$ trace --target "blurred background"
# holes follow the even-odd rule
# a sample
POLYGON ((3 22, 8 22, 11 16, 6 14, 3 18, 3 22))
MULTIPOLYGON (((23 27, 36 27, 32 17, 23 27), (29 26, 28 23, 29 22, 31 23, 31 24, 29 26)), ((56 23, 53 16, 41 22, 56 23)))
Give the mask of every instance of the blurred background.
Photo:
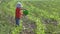
POLYGON ((31 1, 25 0, 27 1, 19 0, 19 2, 21 2, 23 6, 23 7, 27 9, 29 12, 28 16, 27 17, 27 18, 22 18, 21 21, 21 23, 19 27, 15 27, 15 13, 16 5, 18 1, 17 0, 0 0, 0 34, 60 34, 60 0, 48 0, 44 1, 46 0, 35 1, 31 1), (23 23, 24 19, 27 21, 25 23, 24 21, 23 23), (26 28, 27 29, 24 28, 25 26, 26 28))

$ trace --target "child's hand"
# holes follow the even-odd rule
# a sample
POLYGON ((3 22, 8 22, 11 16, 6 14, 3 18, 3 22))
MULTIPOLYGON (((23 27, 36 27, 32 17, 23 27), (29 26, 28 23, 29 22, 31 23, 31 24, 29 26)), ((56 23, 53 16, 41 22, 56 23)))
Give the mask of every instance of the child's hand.
POLYGON ((22 18, 22 15, 19 17, 22 18))

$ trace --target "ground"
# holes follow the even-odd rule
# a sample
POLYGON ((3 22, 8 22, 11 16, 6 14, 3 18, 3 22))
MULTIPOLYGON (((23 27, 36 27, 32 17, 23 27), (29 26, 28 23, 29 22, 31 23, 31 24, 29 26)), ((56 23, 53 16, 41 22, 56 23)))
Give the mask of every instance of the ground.
POLYGON ((21 24, 20 24, 21 26, 18 27, 15 27, 15 19, 14 18, 16 18, 14 17, 15 16, 15 7, 17 2, 16 0, 0 0, 0 34, 8 34, 9 33, 9 34, 25 34, 26 33, 27 34, 27 33, 33 34, 31 33, 31 31, 29 32, 27 30, 33 30, 34 29, 34 31, 32 31, 34 34, 60 34, 60 0, 53 0, 53 1, 51 0, 44 1, 44 0, 41 1, 20 1, 23 4, 24 8, 26 8, 29 11, 28 17, 27 18, 28 18, 28 20, 26 19, 26 21, 24 21, 25 18, 21 19, 21 24), (27 27, 27 29, 24 30, 24 27, 27 27), (22 33, 23 31, 24 33, 22 33), (33 26, 31 27, 31 26, 33 26), (23 25, 24 24, 24 25, 23 25), (34 28, 35 28, 35 29, 34 28), (26 32, 27 32, 27 33, 26 32))

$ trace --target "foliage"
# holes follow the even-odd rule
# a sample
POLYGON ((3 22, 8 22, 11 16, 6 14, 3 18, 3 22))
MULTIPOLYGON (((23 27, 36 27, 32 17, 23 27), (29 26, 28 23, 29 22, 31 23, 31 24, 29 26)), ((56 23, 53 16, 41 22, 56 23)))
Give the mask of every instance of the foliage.
MULTIPOLYGON (((59 6, 60 2, 58 0, 54 1, 46 1, 42 0, 44 1, 21 1, 22 5, 23 3, 24 8, 26 8, 29 12, 28 16, 30 16, 28 18, 36 22, 37 26, 36 30, 34 31, 38 34, 51 34, 49 33, 53 34, 59 34, 60 30, 60 22, 59 24, 60 20, 59 22, 60 18, 60 4, 59 6), (45 18, 51 18, 56 19, 57 22, 58 20, 58 25, 56 26, 54 26, 51 24, 44 25, 41 19, 44 17, 45 18), (45 30, 46 27, 47 30, 45 30), (48 33, 46 33, 47 31, 48 33)), ((17 2, 16 0, 9 0, 11 1, 7 0, 0 0, 1 1, 0 6, 0 24, 1 22, 0 27, 0 34, 8 34, 11 28, 12 34, 14 34, 18 33, 19 34, 19 33, 22 28, 22 23, 20 28, 20 25, 19 27, 15 27, 10 24, 11 22, 7 19, 9 18, 4 18, 8 16, 9 13, 9 15, 14 17, 15 15, 15 9, 16 7, 15 6, 17 2), (4 17, 4 15, 5 15, 5 16, 4 17)), ((50 22, 49 21, 49 23, 50 23, 50 22)))

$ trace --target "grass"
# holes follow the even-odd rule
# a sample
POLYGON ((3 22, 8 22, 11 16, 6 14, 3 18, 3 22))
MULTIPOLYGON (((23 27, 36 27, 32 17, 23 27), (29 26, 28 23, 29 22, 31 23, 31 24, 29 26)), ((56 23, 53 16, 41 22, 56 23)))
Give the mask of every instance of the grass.
MULTIPOLYGON (((45 17, 44 18, 53 18, 53 19, 56 19, 58 22, 59 23, 59 20, 60 20, 60 14, 59 13, 60 13, 60 5, 59 4, 60 3, 58 0, 55 1, 21 1, 22 4, 23 4, 24 8, 27 8, 29 12, 29 15, 28 15, 29 16, 29 19, 33 20, 33 21, 36 21, 36 24, 37 24, 37 29, 36 29, 36 32, 37 34, 48 34, 48 33, 45 33, 46 30, 44 30, 46 27, 49 28, 47 29, 47 32, 51 31, 51 34, 59 34, 60 28, 59 26, 60 26, 60 24, 58 24, 58 26, 56 26, 56 28, 55 28, 55 26, 49 24, 46 26, 43 25, 41 18, 45 17), (54 30, 54 28, 56 29, 54 30)), ((5 34, 6 33, 7 34, 10 28, 12 28, 12 34, 15 34, 18 33, 19 34, 20 31, 18 31, 22 29, 22 24, 21 24, 21 27, 11 27, 11 24, 8 23, 9 21, 7 22, 8 19, 4 17, 3 17, 2 13, 0 13, 0 17, 1 19, 0 19, 0 23, 2 23, 2 24, 0 24, 0 27, 1 27, 0 30, 1 30, 1 34, 5 34), (6 32, 3 31, 3 28, 6 32), (5 26, 2 25, 3 23, 5 26), (3 20, 2 18, 4 18, 3 20), (3 22, 3 21, 5 21, 3 22), (2 17, 1 16, 2 16, 2 17), (7 30, 7 31, 6 31, 7 30)), ((11 16, 14 16, 15 15, 14 13, 15 13, 15 6, 17 1, 16 0, 11 0, 11 1, 9 1, 9 2, 5 0, 5 1, 2 1, 1 5, 0 6, 1 8, 0 8, 0 12, 2 11, 3 12, 5 13, 5 15, 7 16, 7 14, 10 14, 11 16), (8 2, 8 3, 7 2, 8 2)))

